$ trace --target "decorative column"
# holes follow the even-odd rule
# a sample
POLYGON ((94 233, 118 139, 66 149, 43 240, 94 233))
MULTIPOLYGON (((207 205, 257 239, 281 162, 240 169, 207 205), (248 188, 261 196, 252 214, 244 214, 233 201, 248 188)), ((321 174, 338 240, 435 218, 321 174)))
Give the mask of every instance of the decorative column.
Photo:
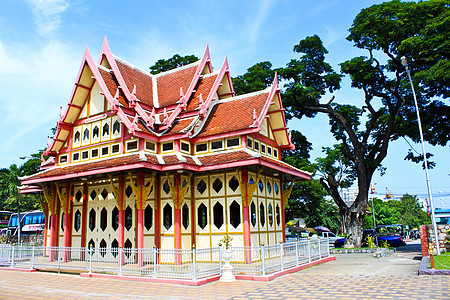
MULTIPOLYGON (((56 186, 51 184, 45 185, 47 184, 42 184, 43 193, 48 206, 48 211, 50 226, 50 234, 49 243, 48 247, 50 247, 49 256, 49 261, 53 261, 54 259, 54 251, 52 247, 55 247, 56 223, 56 217, 55 213, 56 203, 56 186)), ((47 239, 47 235, 45 238, 47 239)))
MULTIPOLYGON (((84 182, 83 185, 82 206, 82 212, 81 233, 81 248, 86 247, 87 243, 86 238, 87 240, 87 207, 88 201, 87 199, 88 187, 86 182, 84 182)), ((84 258, 85 252, 83 251, 82 250, 81 254, 83 261, 85 257, 84 258)))
POLYGON ((83 184, 83 189, 82 202, 83 206, 82 207, 82 213, 81 232, 82 235, 81 240, 81 247, 86 247, 87 241, 86 242, 87 224, 87 206, 88 202, 87 198, 88 188, 86 181, 83 184))
MULTIPOLYGON (((191 223, 191 247, 194 248, 196 244, 196 235, 195 216, 195 188, 191 188, 191 223)), ((195 180, 192 181, 195 182, 195 180)))
POLYGON ((155 234, 154 239, 154 244, 156 248, 160 248, 160 224, 161 226, 160 217, 161 210, 160 197, 161 179, 161 175, 155 175, 155 221, 154 228, 155 234))
POLYGON ((291 182, 291 185, 289 189, 285 190, 283 190, 283 182, 281 178, 280 180, 281 184, 281 191, 282 211, 282 224, 283 238, 283 242, 286 242, 285 231, 285 222, 286 224, 285 215, 285 209, 289 198, 291 193, 294 186, 294 181, 291 182))
MULTIPOLYGON (((188 182, 185 187, 181 187, 181 176, 177 171, 174 175, 174 183, 173 185, 168 174, 166 174, 172 198, 174 205, 174 215, 175 223, 174 221, 175 229, 175 249, 182 249, 181 230, 181 208, 184 202, 185 196, 190 185, 191 178, 192 174, 189 174, 188 182)), ((181 264, 181 253, 178 253, 175 257, 175 264, 181 264)))
MULTIPOLYGON (((71 243, 71 227, 72 229, 71 223, 72 219, 71 208, 71 199, 72 195, 71 190, 72 186, 69 181, 66 184, 65 193, 62 192, 62 187, 56 183, 56 189, 59 200, 62 208, 64 212, 64 247, 66 248, 70 247, 71 243)), ((63 262, 67 262, 69 253, 66 249, 63 256, 63 262)))
POLYGON ((142 250, 144 247, 144 209, 150 193, 153 187, 155 173, 152 173, 152 178, 151 178, 149 186, 145 187, 145 172, 138 172, 138 186, 134 185, 131 172, 127 174, 129 174, 130 184, 132 188, 135 199, 135 204, 137 212, 137 248, 139 252, 138 255, 138 262, 139 266, 143 266, 143 257, 142 250))
POLYGON ((246 263, 251 263, 251 251, 249 247, 251 247, 250 217, 249 206, 253 197, 253 195, 258 183, 262 169, 259 169, 257 173, 256 180, 251 185, 248 181, 248 170, 244 167, 240 175, 238 168, 236 171, 236 176, 238 180, 241 193, 242 197, 242 201, 244 210, 244 246, 249 248, 245 249, 246 257, 246 263))

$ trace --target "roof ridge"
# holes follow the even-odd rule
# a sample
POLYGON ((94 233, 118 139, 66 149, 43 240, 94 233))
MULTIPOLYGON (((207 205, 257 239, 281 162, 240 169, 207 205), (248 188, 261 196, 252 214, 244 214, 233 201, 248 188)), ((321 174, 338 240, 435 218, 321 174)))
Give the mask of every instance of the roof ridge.
POLYGON ((103 70, 109 73, 111 72, 111 69, 109 69, 97 63, 96 64, 96 65, 98 68, 103 70))
POLYGON ((234 100, 238 100, 254 96, 261 95, 266 93, 270 93, 270 91, 271 87, 267 87, 266 89, 254 92, 228 98, 216 101, 215 103, 218 104, 230 102, 234 100))
POLYGON ((112 54, 114 59, 115 59, 127 65, 131 68, 142 73, 151 77, 156 76, 150 73, 151 72, 145 71, 145 70, 141 68, 136 66, 137 65, 132 64, 125 60, 121 58, 116 56, 117 55, 112 54))
POLYGON ((203 78, 206 78, 211 77, 215 75, 219 75, 220 71, 220 70, 213 72, 203 75, 203 78))
POLYGON ((159 77, 173 73, 177 72, 178 71, 186 69, 194 66, 200 64, 201 60, 200 58, 199 60, 193 63, 188 64, 183 66, 166 71, 156 74, 152 75, 158 78, 159 77))

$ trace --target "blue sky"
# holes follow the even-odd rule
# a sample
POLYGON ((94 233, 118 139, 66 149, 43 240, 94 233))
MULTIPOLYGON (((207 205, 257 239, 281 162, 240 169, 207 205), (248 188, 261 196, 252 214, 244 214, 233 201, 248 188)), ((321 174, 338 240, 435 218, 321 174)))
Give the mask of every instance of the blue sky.
MULTIPOLYGON (((240 75, 255 63, 268 60, 276 67, 284 66, 290 59, 298 57, 292 51, 294 45, 307 36, 319 34, 330 53, 326 59, 339 71, 339 63, 358 55, 366 55, 345 40, 354 17, 363 8, 382 1, 352 0, 240 1, 125 1, 44 0, 2 0, 0 6, 0 110, 3 114, 0 125, 4 130, 3 141, 0 145, 0 167, 8 167, 11 163, 22 164, 19 156, 31 154, 45 147, 47 138, 59 117, 59 107, 67 105, 86 45, 95 59, 99 56, 103 38, 107 36, 112 52, 116 55, 144 69, 154 64, 157 59, 170 57, 174 54, 202 56, 206 43, 210 46, 213 65, 218 69, 227 55, 232 76, 240 75)), ((424 197, 426 190, 424 173, 418 165, 402 161, 409 147, 403 139, 392 144, 384 165, 388 168, 385 176, 375 175, 376 191, 382 194, 387 187, 396 196, 406 192, 424 197)), ((433 152, 438 165, 430 174, 436 208, 450 205, 450 168, 447 160, 449 148, 427 146, 427 150, 433 152)), ((329 133, 327 117, 290 122, 289 127, 302 131, 313 144, 313 157, 321 155, 321 147, 331 145, 333 141, 329 133)), ((360 92, 349 88, 349 79, 343 81, 343 88, 335 95, 340 103, 358 103, 362 97, 360 92)), ((413 145, 420 152, 420 145, 413 145)))

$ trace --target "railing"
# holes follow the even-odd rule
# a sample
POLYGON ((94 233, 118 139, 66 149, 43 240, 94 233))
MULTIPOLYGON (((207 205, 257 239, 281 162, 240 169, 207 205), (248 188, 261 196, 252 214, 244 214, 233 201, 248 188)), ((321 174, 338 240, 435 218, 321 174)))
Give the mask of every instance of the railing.
MULTIPOLYGON (((27 269, 38 269, 56 271, 76 271, 82 273, 101 273, 134 276, 144 276, 156 278, 172 278, 193 280, 222 274, 222 253, 226 250, 222 247, 186 250, 182 249, 159 249, 155 248, 147 249, 123 248, 94 248, 23 246, 0 245, 0 266, 5 267, 27 269)), ((265 275, 302 265, 329 256, 328 239, 315 239, 274 245, 250 247, 229 247, 232 254, 231 264, 235 275, 265 275)))

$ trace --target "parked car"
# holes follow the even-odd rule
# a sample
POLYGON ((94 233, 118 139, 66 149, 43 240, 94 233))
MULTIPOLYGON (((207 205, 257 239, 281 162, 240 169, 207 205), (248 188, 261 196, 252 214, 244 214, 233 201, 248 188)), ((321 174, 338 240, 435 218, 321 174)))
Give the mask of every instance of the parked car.
POLYGON ((329 238, 329 243, 330 245, 334 245, 335 241, 339 238, 333 233, 331 232, 316 232, 317 236, 321 238, 329 238))
POLYGON ((294 242, 298 240, 298 237, 295 235, 291 234, 287 234, 286 237, 286 242, 294 242))
MULTIPOLYGON (((371 229, 365 230, 363 232, 362 246, 364 247, 368 245, 366 239, 368 235, 374 238, 378 246, 383 246, 387 241, 387 245, 391 247, 399 247, 407 244, 403 241, 402 230, 401 225, 378 225, 375 230, 371 229)), ((337 248, 343 247, 345 242, 345 238, 338 238, 333 245, 337 248)))

